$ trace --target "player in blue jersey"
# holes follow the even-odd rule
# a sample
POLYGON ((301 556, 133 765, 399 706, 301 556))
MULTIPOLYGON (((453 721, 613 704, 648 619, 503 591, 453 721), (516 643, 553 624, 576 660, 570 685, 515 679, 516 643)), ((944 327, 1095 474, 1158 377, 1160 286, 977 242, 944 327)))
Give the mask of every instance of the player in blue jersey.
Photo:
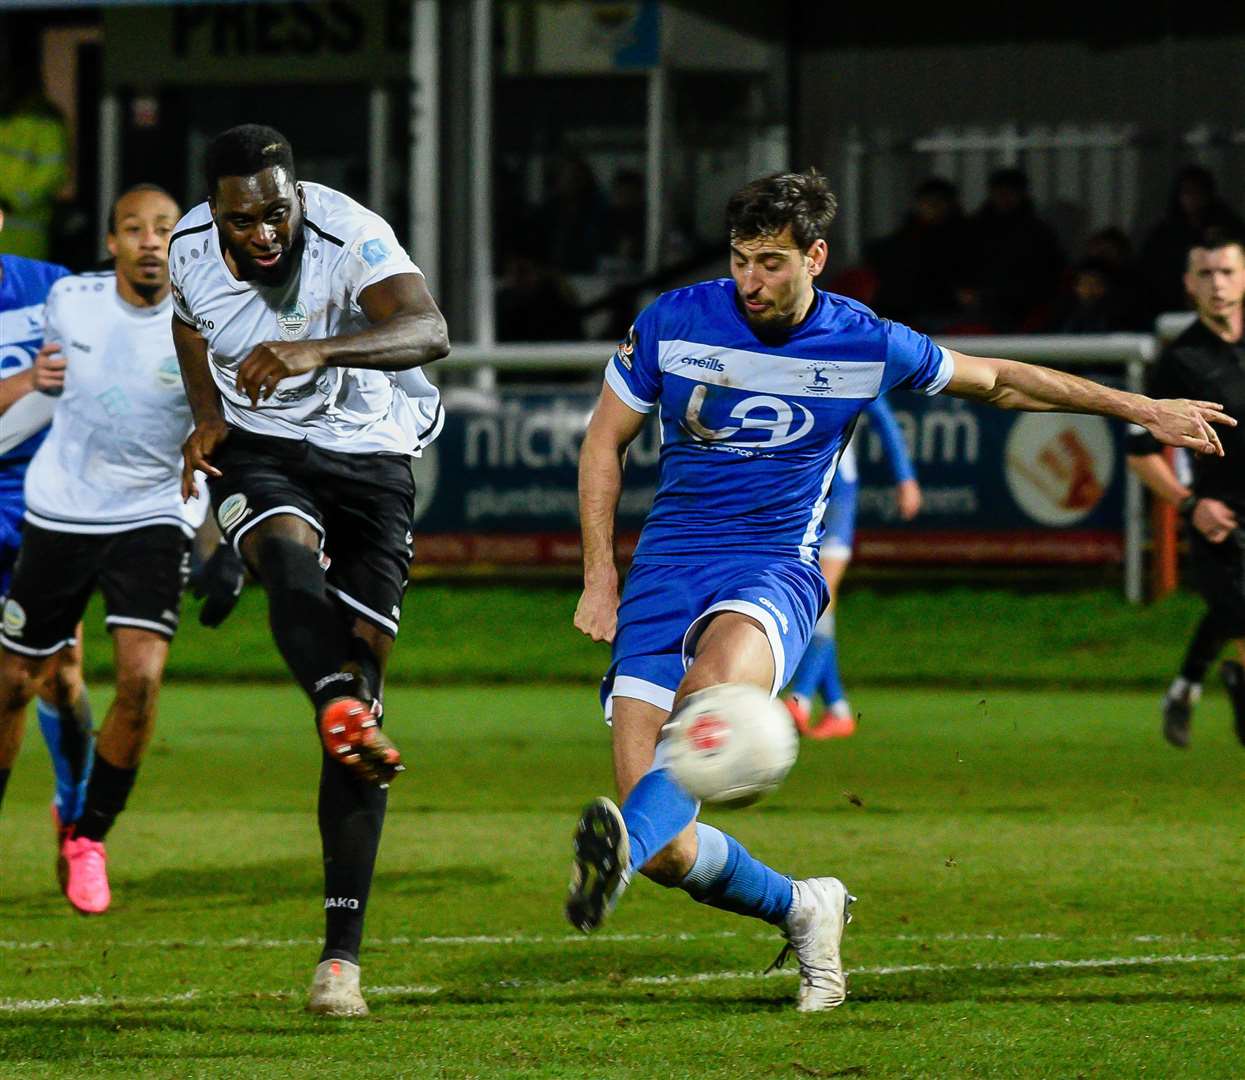
MULTIPOLYGON (((55 394, 63 387, 65 362, 57 353, 56 342, 43 347, 43 304, 53 283, 69 273, 64 267, 10 255, 0 255, 0 448, 0 600, 5 597, 18 550, 24 511, 23 486, 27 467, 46 434, 55 394)), ((81 645, 79 641, 59 654, 57 662, 40 688, 36 707, 40 727, 52 757, 56 782, 53 810, 59 837, 62 825, 76 819, 84 799, 92 748, 92 718, 83 682, 81 645)), ((0 745, 0 799, 18 746, 0 745)), ((3 227, 3 214, 0 210, 0 232, 3 227)))
MULTIPOLYGON (((791 681, 787 706, 801 735, 819 739, 851 736, 857 724, 843 689, 839 670, 835 629, 838 589, 851 558, 854 538, 858 482, 856 439, 849 443, 842 453, 824 513, 820 563, 829 591, 829 603, 817 623, 808 646, 791 681), (813 698, 820 694, 825 707, 817 724, 811 724, 813 698)), ((910 520, 920 511, 921 493, 902 433, 884 397, 866 404, 863 410, 871 429, 877 432, 894 475, 897 511, 902 520, 910 520)))
POLYGON ((727 204, 731 277, 667 293, 646 308, 606 368, 605 382, 581 449, 579 487, 586 582, 573 621, 592 640, 613 642, 612 662, 601 687, 605 713, 611 719, 615 779, 622 806, 600 797, 586 807, 576 829, 566 916, 585 933, 599 927, 637 871, 700 902, 769 922, 780 929, 800 964, 799 1010, 816 1012, 843 1003, 846 989, 839 948, 851 897, 837 877, 792 879, 759 861, 731 836, 696 820, 699 807, 664 767, 660 732, 687 694, 720 683, 751 683, 776 694, 789 678, 829 597, 817 561, 825 503, 838 461, 864 405, 899 386, 927 394, 946 392, 1014 409, 1079 411, 1134 420, 1166 443, 1221 454, 1213 423, 1235 424, 1215 403, 1153 400, 1036 366, 951 352, 905 326, 881 319, 856 301, 817 290, 812 283, 827 262, 826 238, 837 204, 824 179, 814 172, 768 176, 745 186, 727 204), (655 408, 662 426, 659 485, 620 600, 612 537, 625 451, 655 408))

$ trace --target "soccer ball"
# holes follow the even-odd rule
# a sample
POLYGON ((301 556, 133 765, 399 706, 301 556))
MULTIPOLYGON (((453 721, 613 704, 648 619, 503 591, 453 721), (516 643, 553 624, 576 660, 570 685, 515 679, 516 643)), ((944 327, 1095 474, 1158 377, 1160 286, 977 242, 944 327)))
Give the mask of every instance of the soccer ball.
POLYGON ((794 764, 798 751, 798 736, 787 710, 760 688, 750 684, 728 683, 707 687, 688 696, 679 705, 667 727, 664 743, 667 763, 679 785, 702 802, 736 807, 749 805, 779 786, 794 764))

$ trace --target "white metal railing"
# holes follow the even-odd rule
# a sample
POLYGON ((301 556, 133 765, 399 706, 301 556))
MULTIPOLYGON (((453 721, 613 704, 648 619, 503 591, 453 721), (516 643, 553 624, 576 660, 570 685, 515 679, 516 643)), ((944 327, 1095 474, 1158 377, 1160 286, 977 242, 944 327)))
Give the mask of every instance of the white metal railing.
POLYGON ((1135 124, 1019 125, 948 127, 917 138, 898 137, 884 130, 874 130, 867 138, 855 130, 842 145, 842 179, 843 209, 838 228, 846 259, 859 259, 866 241, 895 229, 910 203, 913 187, 928 176, 939 176, 958 185, 964 208, 971 210, 985 198, 989 174, 998 167, 1021 167, 1028 176, 1031 194, 1039 207, 1075 210, 1086 232, 1113 225, 1129 230, 1136 228, 1141 201, 1141 131, 1135 124))
MULTIPOLYGON (((1121 368, 1126 388, 1134 392, 1143 392, 1146 366, 1156 360, 1160 346, 1158 337, 1148 334, 1111 334, 1074 336, 1052 335, 953 337, 937 338, 939 344, 956 351, 1045 364, 1063 368, 1121 368)), ((589 343, 522 343, 457 347, 449 357, 436 363, 435 369, 479 372, 484 369, 494 370, 599 373, 617 346, 611 342, 589 343)), ((1143 549, 1146 527, 1145 506, 1141 484, 1130 470, 1125 474, 1124 532, 1125 536, 1124 591, 1129 602, 1138 603, 1144 598, 1143 549)))

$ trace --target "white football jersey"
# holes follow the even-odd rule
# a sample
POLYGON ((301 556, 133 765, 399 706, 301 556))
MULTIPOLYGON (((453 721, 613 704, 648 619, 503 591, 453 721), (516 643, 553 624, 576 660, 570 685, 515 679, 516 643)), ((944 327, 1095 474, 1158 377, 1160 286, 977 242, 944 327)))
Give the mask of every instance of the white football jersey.
POLYGON ((25 480, 26 519, 41 527, 62 532, 113 533, 158 524, 177 525, 189 533, 203 520, 203 506, 184 508, 180 494, 181 448, 193 425, 184 391, 171 332, 172 298, 152 308, 137 308, 121 299, 113 272, 70 276, 57 281, 46 298, 44 341, 59 343, 67 363, 64 393, 57 399, 49 434, 31 461, 25 480))
POLYGON ((281 380, 273 396, 255 406, 235 387, 236 372, 254 347, 264 342, 330 338, 362 331, 370 325, 359 305, 359 294, 370 285, 400 273, 419 273, 385 221, 350 198, 324 185, 304 182, 304 242, 301 260, 284 285, 270 286, 236 279, 226 264, 218 233, 206 202, 189 211, 178 224, 169 248, 176 314, 206 339, 211 372, 221 397, 226 422, 256 434, 307 440, 322 448, 353 453, 388 452, 415 454, 438 434, 443 417, 437 390, 419 368, 397 373, 361 368, 331 367, 281 380))

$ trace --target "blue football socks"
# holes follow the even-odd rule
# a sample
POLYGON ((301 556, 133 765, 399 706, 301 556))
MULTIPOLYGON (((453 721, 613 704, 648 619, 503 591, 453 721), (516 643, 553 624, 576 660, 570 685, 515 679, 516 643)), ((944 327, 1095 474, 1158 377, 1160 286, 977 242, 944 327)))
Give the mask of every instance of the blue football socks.
POLYGON ((698 802, 679 786, 667 768, 656 767, 642 777, 623 804, 621 810, 628 833, 632 873, 638 871, 649 859, 677 837, 690 822, 694 820, 698 810, 698 802))
POLYGON ((51 757, 55 780, 55 801, 62 824, 69 824, 77 820, 84 805, 91 768, 93 744, 90 721, 84 693, 79 708, 60 709, 37 698, 37 713, 39 725, 51 757))
POLYGON ((775 925, 783 923, 792 904, 793 893, 791 880, 754 858, 735 838, 701 822, 696 825, 698 845, 696 861, 680 886, 697 901, 738 914, 758 918, 775 925))
POLYGON ((820 681, 826 645, 833 646, 833 640, 815 631, 789 685, 790 692, 809 700, 815 695, 820 681))
POLYGON ((837 652, 837 644, 835 638, 829 637, 821 646, 821 663, 819 674, 818 688, 827 707, 846 697, 840 676, 837 652))

